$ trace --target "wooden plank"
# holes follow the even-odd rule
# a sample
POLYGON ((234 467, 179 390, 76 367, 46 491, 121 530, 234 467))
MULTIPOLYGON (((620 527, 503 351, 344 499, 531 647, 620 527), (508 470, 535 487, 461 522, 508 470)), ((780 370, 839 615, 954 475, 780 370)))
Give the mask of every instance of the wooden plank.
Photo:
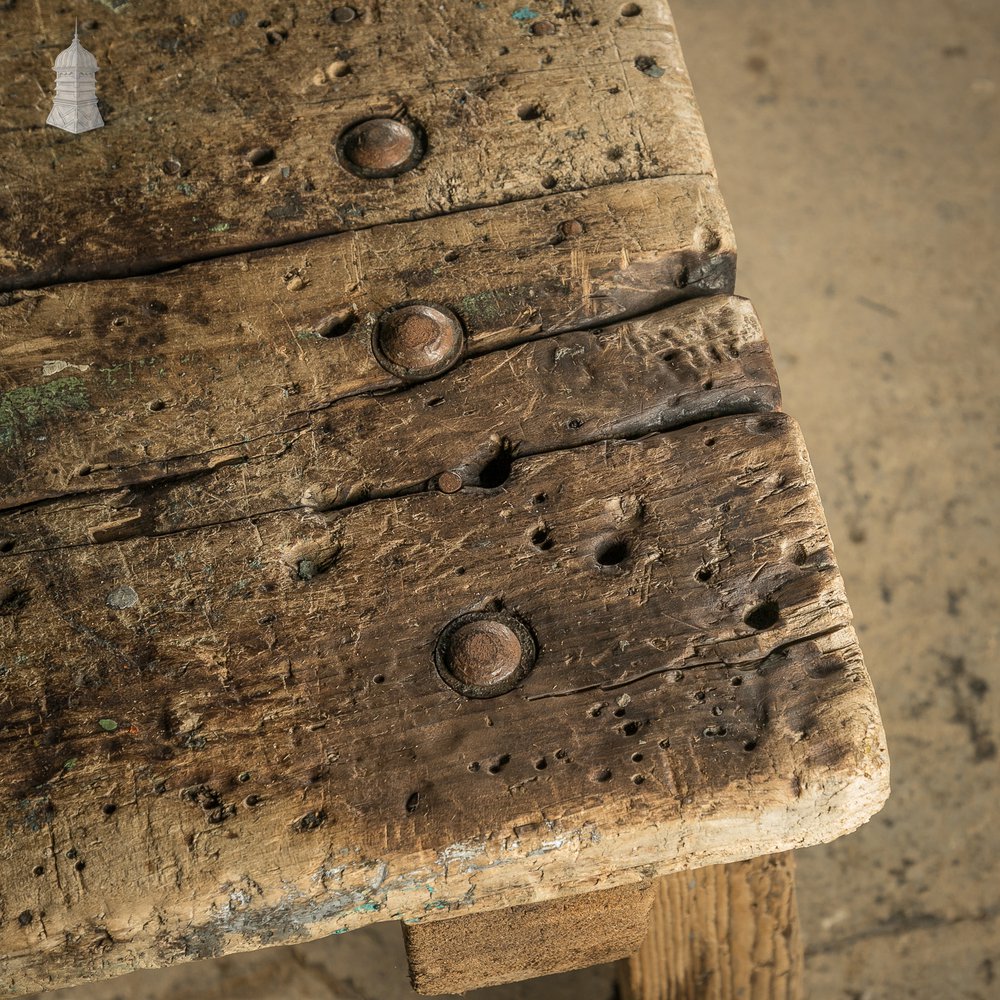
POLYGON ((236 25, 233 4, 214 0, 197 6, 170 0, 107 13, 81 37, 99 60, 98 87, 107 127, 77 137, 43 125, 53 93, 52 59, 71 40, 72 16, 23 3, 0 10, 0 77, 13 83, 5 92, 6 133, 0 291, 84 278, 131 275, 228 252, 623 181, 672 175, 713 174, 712 160, 666 4, 649 0, 637 17, 622 17, 620 0, 590 0, 533 19, 497 0, 471 5, 463 0, 389 0, 353 5, 358 15, 346 23, 331 21, 331 4, 305 0, 280 21, 253 13, 236 25), (357 120, 386 115, 419 121, 427 136, 427 154, 415 168, 393 179, 356 177, 339 165, 334 151, 338 136, 357 120))
POLYGON ((505 482, 493 489, 418 493, 328 513, 281 512, 180 534, 4 557, 5 585, 0 626, 5 705, 0 721, 1 822, 10 833, 0 851, 0 989, 42 989, 146 966, 311 938, 377 921, 491 910, 647 880, 657 874, 825 841, 850 831, 876 811, 888 792, 884 739, 800 435, 782 413, 726 417, 634 441, 610 441, 516 459, 505 482), (465 699, 439 677, 432 655, 440 632, 459 614, 499 607, 525 621, 537 643, 537 664, 513 692, 493 699, 465 699), (303 558, 318 571, 296 572, 303 558))
POLYGON ((622 965, 619 981, 623 1000, 800 1000, 803 996, 803 955, 796 902, 793 855, 788 853, 672 874, 658 881, 647 937, 640 950, 622 965))
POLYGON ((196 264, 152 278, 91 282, 22 293, 0 311, 0 484, 8 484, 5 507, 106 488, 121 469, 140 479, 154 462, 162 473, 184 470, 241 450, 248 441, 265 450, 276 433, 293 433, 316 414, 348 396, 400 388, 402 379, 380 366, 370 349, 372 330, 381 311, 414 298, 448 306, 465 326, 467 357, 557 333, 604 324, 693 296, 732 291, 736 250, 715 181, 684 178, 617 186, 318 240, 297 247, 196 264))
MULTIPOLYGON (((166 535, 275 510, 332 511, 375 497, 399 496, 425 489, 489 488, 511 458, 608 439, 634 437, 722 415, 774 409, 781 397, 761 327, 748 300, 712 296, 593 331, 572 332, 472 358, 441 377, 399 393, 353 396, 314 412, 297 412, 272 433, 247 434, 233 428, 226 448, 153 463, 149 454, 177 446, 176 425, 160 420, 161 441, 133 437, 142 461, 75 477, 84 487, 20 504, 13 500, 0 507, 0 535, 15 552, 28 552, 143 535, 166 535)), ((107 420, 88 440, 91 456, 119 453, 123 425, 138 403, 127 391, 118 403, 119 421, 107 420)), ((25 489, 33 486, 32 463, 26 462, 25 489)), ((248 411, 228 411, 237 419, 246 419, 248 411)), ((243 372, 232 365, 234 381, 243 372)))
POLYGON ((423 995, 453 994, 583 968, 625 958, 639 949, 646 935, 649 913, 655 894, 652 883, 586 893, 567 898, 414 925, 404 925, 404 938, 413 988, 423 995))

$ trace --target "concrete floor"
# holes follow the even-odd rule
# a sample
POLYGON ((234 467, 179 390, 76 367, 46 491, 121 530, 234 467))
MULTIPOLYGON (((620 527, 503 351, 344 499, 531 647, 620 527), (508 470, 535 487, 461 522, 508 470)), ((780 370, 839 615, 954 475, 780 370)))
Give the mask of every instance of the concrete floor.
MULTIPOLYGON (((1000 675, 997 664, 1000 612, 997 449, 1000 444, 1000 338, 993 292, 997 270, 1000 4, 992 0, 795 0, 752 5, 740 0, 674 0, 674 9, 740 244, 740 291, 754 299, 777 355, 787 406, 804 427, 888 733, 895 791, 885 811, 858 834, 799 855, 800 904, 807 947, 808 995, 816 1000, 1000 998, 1000 675)), ((132 976, 100 986, 47 995, 65 1000, 220 998, 386 1000, 409 997, 398 929, 384 926, 309 945, 132 976)), ((484 1000, 610 998, 610 968, 472 994, 484 1000)))

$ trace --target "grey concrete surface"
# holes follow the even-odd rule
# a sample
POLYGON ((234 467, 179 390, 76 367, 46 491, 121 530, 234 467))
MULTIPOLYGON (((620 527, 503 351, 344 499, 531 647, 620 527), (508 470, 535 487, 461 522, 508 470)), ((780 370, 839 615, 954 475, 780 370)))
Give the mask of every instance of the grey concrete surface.
MULTIPOLYGON (((729 0, 674 0, 673 7, 740 242, 740 291, 754 300, 776 352, 787 408, 804 427, 886 726, 893 766, 893 796, 882 814, 852 837, 799 853, 799 879, 809 996, 818 1000, 899 1000, 903 998, 1000 998, 1000 628, 1000 537, 997 526, 1000 485, 1000 332, 997 319, 1000 11, 997 0, 782 0, 754 4, 729 0)), ((127 977, 104 985, 47 995, 65 1000, 225 998, 387 1000, 409 996, 398 928, 384 926, 313 944, 127 977)), ((485 999, 607 1000, 612 994, 612 971, 603 968, 471 995, 485 999)))

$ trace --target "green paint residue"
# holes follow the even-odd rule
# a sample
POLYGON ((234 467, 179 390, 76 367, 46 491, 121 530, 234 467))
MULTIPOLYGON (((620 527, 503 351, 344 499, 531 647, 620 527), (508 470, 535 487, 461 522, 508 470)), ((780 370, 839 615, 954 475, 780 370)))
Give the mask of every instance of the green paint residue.
POLYGON ((527 299, 523 289, 516 288, 512 289, 492 289, 463 297, 459 304, 460 310, 474 325, 499 321, 512 312, 516 315, 531 301, 527 299))
POLYGON ((77 758, 74 757, 69 759, 64 762, 63 769, 67 771, 73 770, 76 766, 78 762, 77 758))
POLYGON ((115 732, 118 728, 118 722, 112 719, 105 718, 97 721, 100 728, 107 732, 115 732))
POLYGON ((209 232, 224 232, 230 230, 230 225, 227 221, 222 223, 219 223, 209 227, 209 232))
POLYGON ((50 420, 64 417, 68 411, 87 409, 90 404, 84 382, 78 376, 51 380, 41 385, 18 387, 0 395, 0 446, 11 447, 19 443, 24 435, 31 432, 50 420))
POLYGON ((512 17, 515 21, 523 22, 537 18, 540 15, 535 11, 528 7, 521 7, 513 12, 512 17))

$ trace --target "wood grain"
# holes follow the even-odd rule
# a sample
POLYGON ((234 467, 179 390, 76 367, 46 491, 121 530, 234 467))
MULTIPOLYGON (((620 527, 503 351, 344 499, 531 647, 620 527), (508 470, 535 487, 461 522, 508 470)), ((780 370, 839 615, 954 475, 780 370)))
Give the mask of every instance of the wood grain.
POLYGON ((802 1000, 802 952, 795 892, 793 855, 789 853, 677 873, 658 880, 647 937, 640 950, 622 965, 619 981, 623 1000, 802 1000))
MULTIPOLYGON (((332 511, 362 502, 436 488, 439 475, 447 472, 469 487, 490 487, 511 458, 613 438, 630 438, 726 414, 770 410, 780 402, 777 380, 760 325, 747 299, 715 297, 685 303, 608 327, 559 335, 474 357, 437 379, 396 393, 355 395, 313 412, 294 411, 273 433, 250 434, 231 427, 226 447, 152 462, 153 442, 132 438, 144 456, 140 463, 111 465, 73 478, 82 485, 55 496, 36 490, 34 500, 0 505, 0 536, 19 553, 139 536, 166 535, 271 511, 332 511)), ((110 457, 121 449, 121 424, 106 419, 87 439, 91 456, 110 457)), ((119 401, 122 420, 135 404, 135 398, 119 401)), ((160 423, 165 431, 177 431, 169 416, 160 423)), ((235 420, 248 415, 234 406, 229 412, 235 420)), ((162 444, 177 449, 175 432, 162 444)), ((33 486, 30 462, 23 487, 33 486)))
POLYGON ((296 246, 196 264, 150 278, 87 282, 22 293, 0 309, 0 482, 3 507, 18 506, 62 494, 101 493, 121 479, 177 473, 273 447, 346 397, 401 388, 401 379, 380 367, 371 351, 372 326, 383 309, 414 298, 450 306, 464 324, 469 358, 562 332, 606 324, 693 296, 733 291, 735 247, 715 181, 695 178, 668 179, 583 192, 327 238, 296 246))
POLYGON ((4 699, 0 728, 0 787, 7 789, 2 821, 11 834, 0 853, 0 933, 4 991, 39 989, 146 966, 315 937, 382 919, 412 920, 516 905, 646 880, 658 874, 824 841, 848 832, 877 810, 888 791, 883 736, 800 435, 781 413, 726 417, 634 441, 610 441, 513 460, 509 478, 496 488, 373 500, 336 513, 285 512, 183 533, 3 558, 6 585, 0 622, 4 699), (437 678, 430 655, 437 633, 455 614, 498 604, 523 617, 539 639, 539 662, 517 690, 491 701, 466 701, 437 678), (295 567, 303 557, 322 569, 305 580, 295 567))
POLYGON ((619 0, 587 0, 536 18, 519 17, 510 3, 425 0, 388 0, 354 5, 359 14, 348 24, 330 22, 331 4, 305 0, 279 19, 256 10, 236 25, 233 4, 213 0, 196 6, 169 0, 102 13, 92 30, 85 21, 82 41, 99 59, 98 90, 107 127, 77 137, 43 125, 53 93, 52 59, 72 39, 72 16, 33 4, 6 5, 0 13, 0 76, 5 80, 5 159, 0 246, 0 291, 70 280, 137 274, 194 259, 295 240, 642 178, 713 173, 711 157, 666 4, 649 0, 636 17, 621 17, 619 0), (366 117, 404 114, 418 120, 427 132, 429 151, 417 168, 396 178, 366 181, 341 168, 334 156, 334 141, 349 124, 366 117), (270 150, 267 162, 251 165, 252 150, 270 150))
POLYGON ((413 989, 424 995, 451 994, 583 968, 623 958, 638 950, 646 935, 649 912, 655 896, 654 886, 649 883, 591 892, 556 900, 403 927, 413 989))

